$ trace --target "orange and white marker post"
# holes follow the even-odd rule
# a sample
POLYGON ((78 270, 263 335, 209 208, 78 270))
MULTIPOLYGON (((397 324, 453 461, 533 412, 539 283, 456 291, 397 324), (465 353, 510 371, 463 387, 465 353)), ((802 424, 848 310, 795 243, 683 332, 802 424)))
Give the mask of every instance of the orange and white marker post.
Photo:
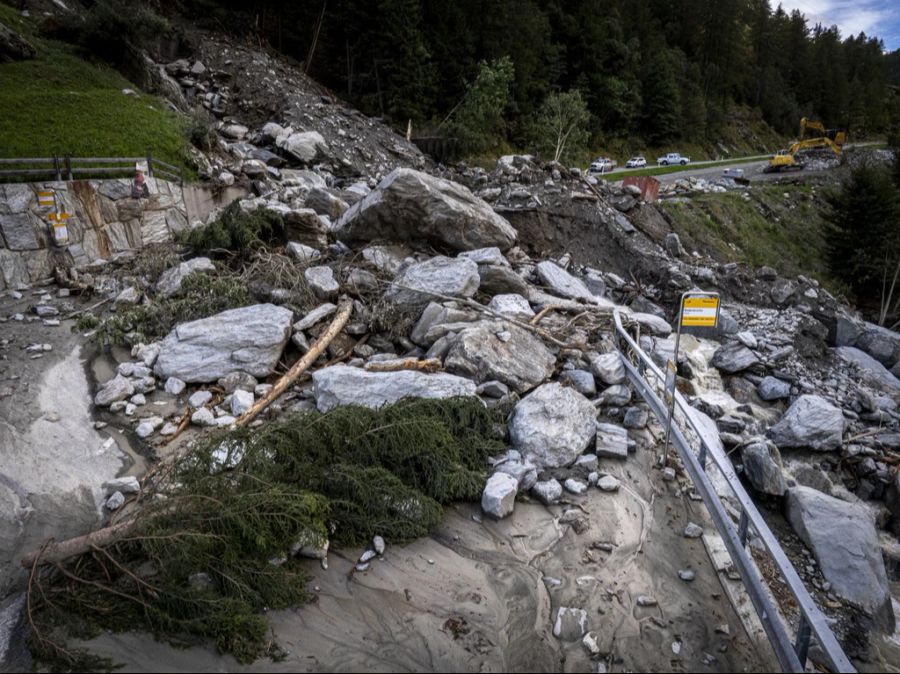
POLYGON ((52 210, 46 217, 51 226, 54 236, 54 241, 56 245, 63 246, 68 243, 68 234, 66 222, 70 217, 69 213, 62 211, 55 191, 49 190, 38 192, 38 200, 39 208, 52 210))
POLYGON ((674 415, 677 369, 677 365, 682 327, 716 328, 718 324, 720 305, 720 298, 717 292, 689 291, 682 294, 678 314, 677 330, 673 358, 668 360, 666 369, 665 396, 669 407, 666 428, 666 436, 664 452, 662 458, 662 465, 666 466, 670 440, 671 428, 674 415))

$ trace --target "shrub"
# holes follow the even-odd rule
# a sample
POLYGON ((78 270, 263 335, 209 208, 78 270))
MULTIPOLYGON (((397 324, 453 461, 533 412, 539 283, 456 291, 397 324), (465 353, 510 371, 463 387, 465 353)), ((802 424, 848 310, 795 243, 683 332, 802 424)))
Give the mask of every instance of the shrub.
POLYGON ((182 242, 198 252, 213 254, 227 252, 246 256, 264 245, 285 243, 285 234, 284 223, 281 217, 263 209, 248 212, 241 208, 240 203, 236 201, 229 205, 216 220, 207 225, 186 231, 182 238, 182 242))

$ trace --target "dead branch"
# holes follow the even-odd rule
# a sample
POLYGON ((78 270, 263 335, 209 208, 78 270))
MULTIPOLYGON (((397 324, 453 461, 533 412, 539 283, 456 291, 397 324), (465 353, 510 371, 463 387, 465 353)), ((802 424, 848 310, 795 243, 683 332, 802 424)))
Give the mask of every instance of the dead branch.
POLYGON ((551 304, 546 306, 536 315, 529 321, 529 325, 535 326, 540 323, 543 318, 552 311, 561 309, 566 308, 562 305, 551 304))
POLYGON ((49 542, 42 547, 29 553, 22 558, 20 564, 27 569, 38 565, 59 563, 69 558, 90 552, 92 548, 106 546, 116 541, 131 531, 138 522, 134 518, 112 526, 97 530, 90 533, 60 542, 49 542))
POLYGON ((192 414, 190 406, 187 406, 184 414, 175 432, 162 443, 166 445, 172 442, 188 427, 192 414))
POLYGON ((337 314, 326 331, 322 333, 306 354, 275 384, 268 394, 258 401, 243 415, 236 422, 236 426, 245 426, 253 420, 303 374, 318 358, 348 322, 353 308, 353 303, 347 298, 342 298, 337 314))
POLYGON ((421 359, 413 358, 394 359, 386 361, 365 363, 364 370, 372 372, 391 372, 403 370, 413 370, 427 372, 435 372, 441 369, 442 363, 439 358, 421 359))

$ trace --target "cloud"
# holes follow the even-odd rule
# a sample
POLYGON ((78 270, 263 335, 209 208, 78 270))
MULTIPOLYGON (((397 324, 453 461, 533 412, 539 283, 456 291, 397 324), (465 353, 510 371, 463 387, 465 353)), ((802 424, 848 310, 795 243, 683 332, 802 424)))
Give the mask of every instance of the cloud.
MULTIPOLYGON (((807 18, 811 26, 820 23, 826 26, 837 25, 845 38, 864 32, 870 36, 877 36, 883 39, 889 48, 900 48, 900 9, 893 0, 782 0, 781 5, 788 12, 798 8, 807 18)), ((777 7, 777 0, 773 0, 773 4, 777 7)))

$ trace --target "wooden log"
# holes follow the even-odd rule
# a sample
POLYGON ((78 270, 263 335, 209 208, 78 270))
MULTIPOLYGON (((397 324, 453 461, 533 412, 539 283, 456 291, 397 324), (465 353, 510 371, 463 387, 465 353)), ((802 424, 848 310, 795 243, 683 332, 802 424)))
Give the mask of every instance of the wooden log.
POLYGON ((342 298, 336 316, 325 332, 321 334, 305 355, 286 373, 278 380, 269 393, 258 401, 243 415, 236 422, 236 426, 244 426, 252 421, 304 373, 319 357, 345 326, 349 320, 353 307, 352 301, 348 298, 342 298))
POLYGON ((27 554, 21 560, 21 564, 26 570, 40 564, 60 563, 71 557, 87 553, 95 547, 104 547, 124 537, 136 526, 138 520, 132 519, 93 532, 57 543, 49 542, 42 547, 27 554))
POLYGON ((441 360, 437 358, 425 359, 419 359, 413 357, 366 363, 364 370, 372 372, 391 372, 405 370, 413 370, 427 372, 435 372, 441 369, 442 365, 441 360))

